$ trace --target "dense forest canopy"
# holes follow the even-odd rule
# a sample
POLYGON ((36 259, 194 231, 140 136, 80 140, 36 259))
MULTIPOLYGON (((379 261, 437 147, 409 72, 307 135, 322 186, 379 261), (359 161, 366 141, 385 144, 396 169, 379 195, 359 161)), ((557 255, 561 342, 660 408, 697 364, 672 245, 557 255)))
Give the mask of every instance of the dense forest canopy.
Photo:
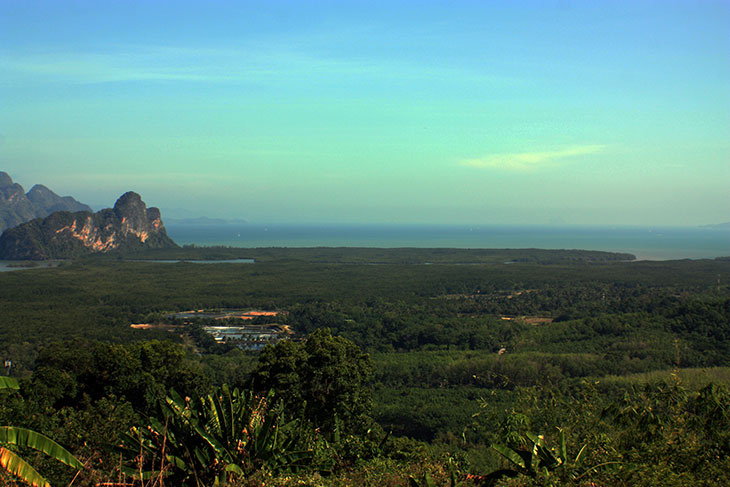
MULTIPOLYGON (((411 249, 239 249, 191 247, 63 262, 57 267, 0 273, 0 356, 8 365, 5 371, 20 379, 20 389, 4 390, 0 407, 0 422, 44 433, 85 461, 97 462, 77 475, 83 485, 122 477, 137 485, 153 485, 150 477, 134 480, 143 466, 162 483, 256 485, 266 478, 276 486, 301 481, 319 485, 389 484, 424 483, 432 477, 450 486, 449 476, 468 485, 535 485, 592 482, 615 485, 714 485, 727 479, 727 457, 717 453, 730 447, 727 386, 730 375, 730 260, 632 261, 627 255, 579 251, 411 249), (294 335, 258 353, 239 349, 234 342, 215 342, 199 323, 171 317, 176 311, 232 309, 277 311, 257 318, 256 324, 274 320, 294 335), (242 424, 235 438, 210 422, 227 408, 242 424), (255 264, 158 262, 154 259, 225 259, 251 258, 255 264), (175 325, 167 328, 133 329, 132 323, 175 325), (147 457, 135 467, 133 454, 142 445, 147 457)), ((67 483, 76 471, 42 458, 35 465, 57 483, 67 483)))

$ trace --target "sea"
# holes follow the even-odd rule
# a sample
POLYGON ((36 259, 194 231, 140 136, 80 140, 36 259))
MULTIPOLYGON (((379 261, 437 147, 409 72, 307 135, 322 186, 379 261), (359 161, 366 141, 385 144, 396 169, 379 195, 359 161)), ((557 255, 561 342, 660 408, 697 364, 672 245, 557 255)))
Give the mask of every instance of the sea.
POLYGON ((266 247, 373 247, 386 248, 405 247, 428 248, 526 248, 595 250, 630 253, 642 260, 702 259, 730 256, 730 227, 615 227, 593 226, 441 225, 384 225, 368 224, 356 225, 334 224, 329 225, 257 224, 189 224, 171 223, 166 225, 168 235, 180 245, 223 246, 247 248, 266 247))
MULTIPOLYGON (((605 227, 593 226, 441 225, 381 225, 369 224, 355 225, 333 224, 329 225, 257 224, 193 224, 167 223, 167 234, 180 245, 217 246, 245 248, 276 247, 364 247, 387 248, 407 247, 426 248, 523 248, 595 250, 628 253, 635 255, 639 260, 711 259, 730 256, 730 227, 605 227)), ((59 262, 20 262, 0 261, 0 272, 57 266, 59 262)))

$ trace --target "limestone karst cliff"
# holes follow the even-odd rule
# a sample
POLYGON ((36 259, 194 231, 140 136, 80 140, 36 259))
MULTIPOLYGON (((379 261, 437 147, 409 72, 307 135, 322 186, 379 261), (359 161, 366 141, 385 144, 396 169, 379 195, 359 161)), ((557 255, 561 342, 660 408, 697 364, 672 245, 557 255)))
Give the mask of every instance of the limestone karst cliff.
POLYGON ((0 237, 0 259, 13 260, 27 260, 60 259, 113 251, 127 251, 148 248, 158 248, 175 247, 176 245, 167 235, 158 208, 148 208, 137 193, 127 192, 118 199, 114 208, 102 210, 96 213, 62 211, 53 213, 45 218, 39 218, 7 230, 0 237))

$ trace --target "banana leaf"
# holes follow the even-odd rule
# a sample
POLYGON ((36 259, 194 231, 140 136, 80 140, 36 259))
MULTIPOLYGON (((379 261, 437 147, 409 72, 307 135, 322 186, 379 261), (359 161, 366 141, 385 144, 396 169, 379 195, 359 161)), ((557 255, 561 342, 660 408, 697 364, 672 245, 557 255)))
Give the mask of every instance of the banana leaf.
POLYGON ((16 379, 11 377, 5 376, 0 376, 0 390, 4 389, 19 390, 19 385, 16 379))
POLYGON ((528 468, 525 461, 519 454, 519 453, 505 446, 498 444, 493 444, 492 448, 502 455, 504 457, 517 466, 525 470, 528 468))
POLYGON ((48 481, 18 455, 8 449, 0 447, 0 466, 10 473, 18 477, 33 487, 50 487, 48 481))
POLYGON ((44 435, 24 428, 8 426, 0 427, 0 443, 11 444, 23 447, 31 448, 42 452, 50 457, 74 468, 80 469, 84 468, 83 464, 68 451, 56 442, 44 435))

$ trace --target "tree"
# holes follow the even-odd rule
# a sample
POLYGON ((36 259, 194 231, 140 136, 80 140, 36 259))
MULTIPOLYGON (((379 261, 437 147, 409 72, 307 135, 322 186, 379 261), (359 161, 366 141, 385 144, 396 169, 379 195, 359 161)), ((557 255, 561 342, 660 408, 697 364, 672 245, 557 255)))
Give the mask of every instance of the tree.
POLYGON ((258 367, 254 372, 254 385, 257 391, 274 390, 289 411, 300 411, 303 416, 326 433, 333 433, 339 425, 346 430, 352 430, 371 410, 372 400, 369 382, 373 372, 373 366, 369 355, 365 354, 352 342, 341 337, 333 336, 328 328, 321 328, 310 334, 304 342, 281 341, 274 346, 266 346, 260 355, 258 367))
POLYGON ((58 409, 68 406, 76 408, 112 395, 129 401, 137 411, 144 411, 150 407, 150 391, 162 397, 168 389, 174 386, 180 393, 188 395, 202 394, 209 389, 208 381, 199 366, 186 359, 184 349, 175 343, 152 340, 125 345, 111 344, 88 340, 74 340, 50 344, 40 352, 28 392, 30 397, 40 404, 46 403, 58 409))

